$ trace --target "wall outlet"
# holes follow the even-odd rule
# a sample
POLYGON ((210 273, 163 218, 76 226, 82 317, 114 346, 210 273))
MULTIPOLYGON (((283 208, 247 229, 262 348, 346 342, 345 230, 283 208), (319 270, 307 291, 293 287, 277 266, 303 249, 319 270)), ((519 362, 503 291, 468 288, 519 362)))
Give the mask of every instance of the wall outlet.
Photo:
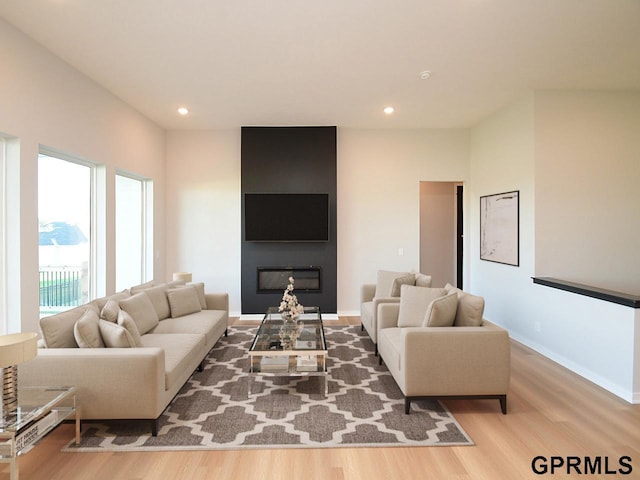
POLYGON ((541 325, 540 321, 535 321, 534 326, 535 333, 536 332, 541 332, 541 325))
POLYGON ((403 256, 404 254, 404 250, 401 246, 399 249, 398 247, 398 256, 403 256))

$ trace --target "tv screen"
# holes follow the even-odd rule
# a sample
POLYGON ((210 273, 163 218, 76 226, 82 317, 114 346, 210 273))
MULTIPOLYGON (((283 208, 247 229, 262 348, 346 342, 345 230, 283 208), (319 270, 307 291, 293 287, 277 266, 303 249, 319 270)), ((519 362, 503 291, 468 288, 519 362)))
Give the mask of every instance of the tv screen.
POLYGON ((245 227, 245 241, 282 242, 325 242, 329 240, 329 196, 325 193, 246 193, 244 199, 245 227))

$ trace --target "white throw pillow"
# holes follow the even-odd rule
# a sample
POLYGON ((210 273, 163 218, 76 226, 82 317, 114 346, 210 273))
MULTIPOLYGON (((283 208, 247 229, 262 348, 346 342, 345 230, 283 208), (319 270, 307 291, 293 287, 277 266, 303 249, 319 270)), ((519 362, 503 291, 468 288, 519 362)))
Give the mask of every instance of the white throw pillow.
POLYGON ((117 321, 118 325, 123 327, 129 332, 131 341, 133 342, 133 346, 138 347, 142 347, 141 335, 135 322, 127 312, 120 310, 117 321))
POLYGON ((391 297, 400 297, 402 285, 409 285, 414 286, 415 284, 416 278, 414 274, 409 274, 399 277, 397 277, 393 280, 391 293, 391 297))
POLYGON ((461 291, 458 295, 458 305, 455 322, 455 326, 481 326, 483 322, 483 315, 485 304, 484 297, 473 295, 467 292, 461 291))
POLYGON ((136 346, 135 342, 128 330, 124 327, 115 323, 114 323, 101 319, 99 321, 99 326, 102 337, 107 347, 112 348, 132 348, 136 346))
POLYGON ((102 309, 100 316, 103 319, 109 321, 113 323, 117 322, 118 315, 120 311, 119 300, 116 298, 109 298, 102 309))
POLYGON ((420 273, 416 273, 415 276, 415 284, 416 286, 427 287, 431 287, 432 282, 432 278, 431 276, 420 273))
POLYGON ((205 290, 204 283, 200 282, 201 283, 191 283, 186 285, 186 286, 190 286, 195 288, 198 295, 199 302, 202 310, 208 309, 207 308, 205 293, 205 290))
POLYGON ((170 306, 172 318, 180 317, 189 314, 198 312, 202 310, 196 288, 189 286, 168 290, 167 295, 170 306))
POLYGON ((432 288, 403 285, 401 288, 401 292, 398 319, 398 327, 419 327, 423 326, 423 322, 428 308, 432 301, 446 295, 446 290, 439 288, 432 288))
POLYGON ((148 295, 155 310, 159 320, 162 320, 170 317, 170 308, 166 293, 168 288, 166 284, 156 286, 143 290, 144 294, 148 295))
POLYGON ((444 296, 436 299, 431 302, 427 308, 427 311, 424 318, 423 326, 428 327, 449 327, 454 325, 458 303, 458 297, 456 292, 451 292, 444 296))
POLYGON ((158 325, 159 321, 157 314, 149 297, 146 293, 140 292, 126 299, 120 301, 120 308, 129 314, 136 324, 141 335, 146 333, 158 325))
POLYGON ((485 301, 483 297, 471 294, 455 287, 449 284, 444 287, 450 292, 456 292, 458 296, 458 304, 454 326, 481 326, 483 322, 483 314, 485 305, 485 301))
POLYGON ((388 298, 392 296, 393 283, 396 278, 401 277, 408 275, 408 272, 397 272, 391 271, 379 270, 377 273, 377 278, 376 289, 374 297, 377 298, 388 298))
POLYGON ((74 335, 77 343, 80 348, 103 348, 105 345, 102 338, 99 327, 99 316, 95 310, 88 308, 85 312, 77 321, 74 326, 74 335))

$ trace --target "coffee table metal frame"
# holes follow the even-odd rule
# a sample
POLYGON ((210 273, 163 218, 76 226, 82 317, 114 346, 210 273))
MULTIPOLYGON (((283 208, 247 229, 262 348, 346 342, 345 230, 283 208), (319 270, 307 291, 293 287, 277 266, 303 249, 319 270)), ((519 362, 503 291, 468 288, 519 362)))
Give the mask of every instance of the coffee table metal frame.
POLYGON ((290 349, 284 349, 280 346, 273 346, 279 339, 279 331, 284 322, 277 307, 270 307, 265 314, 261 324, 249 350, 249 359, 250 363, 248 385, 249 395, 252 395, 252 384, 255 376, 317 376, 324 377, 324 396, 328 394, 327 363, 327 347, 320 307, 305 307, 300 319, 304 323, 303 332, 298 342, 290 349), (273 369, 267 370, 265 363, 268 360, 278 365, 273 369), (311 334, 311 330, 315 331, 311 334))

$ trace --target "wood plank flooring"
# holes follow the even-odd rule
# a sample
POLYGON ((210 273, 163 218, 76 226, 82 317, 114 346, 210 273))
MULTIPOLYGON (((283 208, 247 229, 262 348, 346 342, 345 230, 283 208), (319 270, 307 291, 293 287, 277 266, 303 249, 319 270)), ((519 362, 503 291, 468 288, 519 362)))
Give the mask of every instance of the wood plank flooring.
MULTIPOLYGON (((640 478, 640 405, 631 405, 518 343, 512 342, 512 373, 507 416, 501 414, 497 400, 458 400, 444 402, 477 445, 469 447, 291 449, 227 451, 100 453, 60 453, 61 448, 74 437, 73 425, 66 424, 59 427, 26 455, 19 457, 20 479, 25 480, 175 480, 312 479, 333 480, 356 479, 378 480, 399 479, 443 479, 474 480, 562 478, 640 478), (580 457, 583 466, 585 456, 601 458, 601 476, 579 476, 573 468, 568 476, 565 469, 542 475, 534 474, 531 460, 539 456, 580 457), (605 475, 605 456, 610 470, 620 469, 619 457, 630 456, 631 471, 629 475, 605 475)), ((342 317, 330 324, 359 324, 359 317, 342 317)), ((8 467, 0 465, 0 480, 9 479, 8 467)))

